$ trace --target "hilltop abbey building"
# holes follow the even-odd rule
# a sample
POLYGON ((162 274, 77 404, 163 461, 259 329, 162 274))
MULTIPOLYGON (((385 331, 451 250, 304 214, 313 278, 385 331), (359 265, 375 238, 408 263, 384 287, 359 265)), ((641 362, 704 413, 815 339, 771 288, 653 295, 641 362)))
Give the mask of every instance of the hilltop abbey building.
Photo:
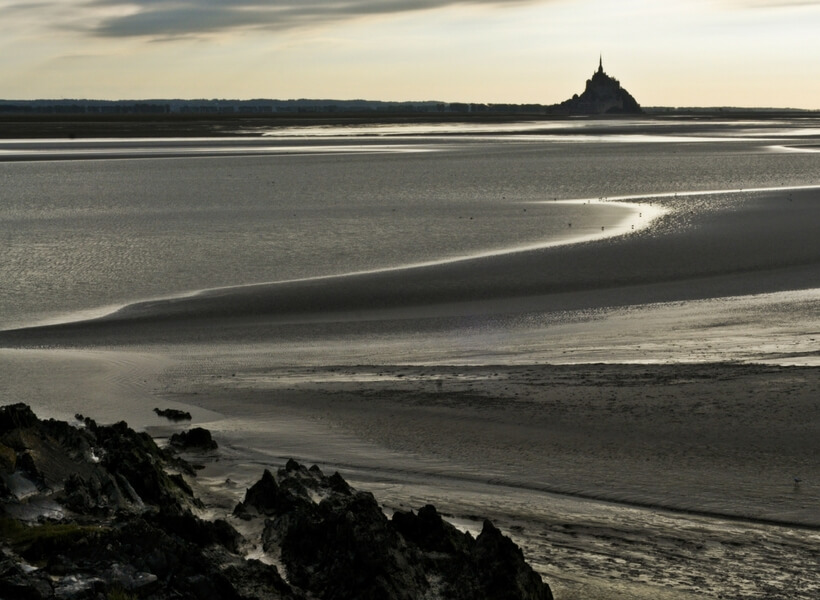
POLYGON ((600 56, 598 69, 586 83, 585 91, 580 95, 576 94, 570 99, 560 104, 556 108, 563 112, 571 114, 639 114, 643 112, 636 100, 623 88, 618 80, 606 74, 603 69, 602 58, 600 56))

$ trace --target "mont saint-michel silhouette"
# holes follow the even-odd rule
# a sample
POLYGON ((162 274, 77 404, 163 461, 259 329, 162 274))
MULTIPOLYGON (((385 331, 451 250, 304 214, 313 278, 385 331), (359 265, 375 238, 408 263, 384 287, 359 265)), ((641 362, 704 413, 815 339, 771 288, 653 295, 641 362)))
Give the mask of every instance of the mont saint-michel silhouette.
POLYGON ((597 70, 587 82, 584 92, 580 95, 576 94, 570 99, 563 102, 556 106, 559 111, 571 114, 639 114, 643 112, 639 104, 630 93, 623 88, 618 80, 608 75, 603 71, 602 55, 599 59, 599 65, 597 70))

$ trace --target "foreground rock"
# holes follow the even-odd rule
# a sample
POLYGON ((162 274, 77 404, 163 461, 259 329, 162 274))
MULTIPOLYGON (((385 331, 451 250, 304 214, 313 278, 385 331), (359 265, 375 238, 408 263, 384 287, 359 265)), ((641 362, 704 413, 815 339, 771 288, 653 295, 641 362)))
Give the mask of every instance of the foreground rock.
POLYGON ((264 516, 263 546, 266 552, 278 556, 286 568, 289 581, 319 598, 372 598, 404 600, 432 597, 459 600, 552 599, 551 590, 525 561, 521 550, 487 520, 478 538, 458 530, 439 515, 433 506, 425 506, 417 512, 396 512, 389 521, 371 493, 353 490, 338 474, 326 478, 316 466, 308 469, 291 460, 275 477, 267 470, 260 481, 247 491, 245 500, 236 507, 234 514, 247 519, 264 516))
POLYGON ((160 507, 169 512, 180 513, 199 505, 180 473, 192 471, 187 463, 160 449, 149 435, 135 432, 123 422, 103 427, 87 417, 77 426, 54 420, 39 420, 26 405, 17 404, 0 408, 0 454, 6 458, 0 463, 0 495, 5 513, 22 515, 51 502, 78 515, 93 516, 110 516, 118 512, 142 512, 147 506, 160 507))
MULTIPOLYGON (((275 476, 267 470, 234 511, 234 523, 258 522, 261 539, 244 539, 227 519, 203 520, 193 513, 201 505, 185 478, 194 472, 182 459, 158 447, 150 436, 132 431, 123 422, 104 427, 85 417, 74 425, 38 418, 26 405, 0 406, 0 598, 41 599, 143 598, 153 600, 222 599, 297 600, 309 598, 336 599, 551 599, 550 589, 526 563, 520 550, 488 521, 476 539, 444 521, 433 506, 387 518, 370 493, 353 490, 338 473, 327 478, 316 466, 309 469, 291 460, 275 476), (260 545, 269 557, 279 559, 287 571, 287 583, 274 566, 244 557, 247 550, 260 545)), ((210 436, 197 432, 194 437, 210 449, 210 436)))
POLYGON ((103 598, 125 591, 132 598, 168 599, 303 598, 282 580, 275 568, 242 559, 238 552, 244 540, 226 520, 204 521, 191 512, 201 506, 182 474, 192 472, 187 463, 158 447, 148 434, 134 432, 124 422, 104 427, 85 417, 77 426, 51 420, 39 420, 27 406, 20 404, 0 408, 0 562, 0 599, 103 598), (248 595, 241 593, 246 581, 265 581, 265 594, 248 595))

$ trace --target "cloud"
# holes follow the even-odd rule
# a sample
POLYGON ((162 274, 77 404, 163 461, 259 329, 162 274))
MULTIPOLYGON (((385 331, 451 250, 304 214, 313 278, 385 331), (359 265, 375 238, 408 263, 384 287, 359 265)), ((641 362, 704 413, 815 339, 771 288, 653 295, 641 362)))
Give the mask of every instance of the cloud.
POLYGON ((820 0, 732 0, 731 3, 742 8, 795 8, 815 6, 820 6, 820 0))
POLYGON ((284 30, 330 23, 365 16, 385 15, 440 8, 457 5, 476 5, 497 6, 533 3, 540 0, 93 0, 87 6, 105 10, 106 15, 89 27, 92 32, 102 37, 131 37, 135 36, 172 37, 212 33, 238 29, 284 30))

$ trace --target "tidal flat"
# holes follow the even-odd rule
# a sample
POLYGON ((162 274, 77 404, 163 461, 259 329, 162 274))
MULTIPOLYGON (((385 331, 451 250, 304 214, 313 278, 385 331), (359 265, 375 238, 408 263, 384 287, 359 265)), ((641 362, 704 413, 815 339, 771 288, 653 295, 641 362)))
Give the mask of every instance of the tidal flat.
POLYGON ((265 466, 289 458, 337 471, 396 510, 430 501, 460 528, 475 529, 486 515, 516 541, 559 598, 815 598, 820 587, 816 568, 820 546, 819 390, 820 324, 820 159, 816 151, 820 127, 812 120, 699 121, 605 121, 472 132, 339 132, 335 137, 296 130, 235 142, 110 142, 81 157, 76 142, 38 150, 35 141, 0 166, 6 196, 0 217, 8 251, 1 272, 3 402, 29 402, 41 415, 65 418, 79 411, 105 423, 123 419, 162 440, 180 428, 152 414, 157 403, 187 411, 220 441, 220 454, 197 478, 218 505, 230 506, 265 466))

